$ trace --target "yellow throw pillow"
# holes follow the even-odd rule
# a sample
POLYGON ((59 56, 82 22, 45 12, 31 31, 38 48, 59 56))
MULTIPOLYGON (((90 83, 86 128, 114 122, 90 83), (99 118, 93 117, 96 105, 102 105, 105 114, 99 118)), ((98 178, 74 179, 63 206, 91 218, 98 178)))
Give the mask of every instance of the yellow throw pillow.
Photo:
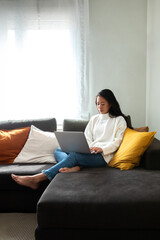
POLYGON ((124 134, 123 140, 119 148, 112 158, 108 164, 108 166, 112 167, 119 168, 122 170, 128 170, 134 168, 134 167, 139 165, 140 161, 140 159, 143 154, 149 146, 153 140, 156 133, 157 132, 138 132, 129 128, 126 128, 126 130, 124 134))

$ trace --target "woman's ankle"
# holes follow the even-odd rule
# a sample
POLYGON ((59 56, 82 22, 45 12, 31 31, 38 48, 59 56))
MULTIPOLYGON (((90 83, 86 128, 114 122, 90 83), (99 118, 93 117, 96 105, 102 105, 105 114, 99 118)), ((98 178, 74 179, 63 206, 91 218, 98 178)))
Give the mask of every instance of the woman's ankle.
POLYGON ((48 180, 48 179, 44 173, 40 173, 32 176, 34 181, 37 183, 39 183, 43 181, 48 180))

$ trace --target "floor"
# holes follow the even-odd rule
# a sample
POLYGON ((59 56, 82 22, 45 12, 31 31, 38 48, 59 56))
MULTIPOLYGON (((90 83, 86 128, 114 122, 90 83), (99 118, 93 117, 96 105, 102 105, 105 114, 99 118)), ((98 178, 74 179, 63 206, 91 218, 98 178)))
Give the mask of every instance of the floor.
POLYGON ((37 223, 36 214, 28 213, 0 213, 0 240, 34 240, 34 234, 37 223))

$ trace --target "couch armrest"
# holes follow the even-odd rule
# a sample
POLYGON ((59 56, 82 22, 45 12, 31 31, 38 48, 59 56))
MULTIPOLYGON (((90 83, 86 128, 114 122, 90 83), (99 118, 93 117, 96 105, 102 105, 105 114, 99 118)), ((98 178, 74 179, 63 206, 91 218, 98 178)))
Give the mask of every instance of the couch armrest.
POLYGON ((63 124, 63 131, 83 131, 83 133, 85 129, 88 122, 89 121, 78 119, 64 119, 63 124))
POLYGON ((156 170, 160 170, 160 141, 158 139, 154 138, 152 143, 151 144, 148 148, 143 155, 141 159, 141 163, 142 167, 144 167, 146 169, 156 170))

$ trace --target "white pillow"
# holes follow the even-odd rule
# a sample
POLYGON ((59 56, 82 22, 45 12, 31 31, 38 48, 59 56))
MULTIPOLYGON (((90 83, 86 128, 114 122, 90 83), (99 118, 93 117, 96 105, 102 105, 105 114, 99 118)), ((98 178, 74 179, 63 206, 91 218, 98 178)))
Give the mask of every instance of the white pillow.
POLYGON ((57 163, 55 158, 54 155, 54 151, 59 145, 55 135, 53 132, 46 132, 39 129, 32 125, 30 131, 29 136, 24 146, 21 151, 18 155, 14 160, 14 163, 57 163))

